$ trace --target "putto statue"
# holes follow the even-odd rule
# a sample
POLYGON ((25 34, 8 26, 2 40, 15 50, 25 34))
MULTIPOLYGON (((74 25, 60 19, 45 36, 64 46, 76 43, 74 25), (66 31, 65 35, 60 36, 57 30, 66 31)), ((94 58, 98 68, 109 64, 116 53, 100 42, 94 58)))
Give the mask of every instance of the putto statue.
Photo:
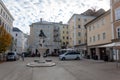
POLYGON ((40 30, 40 32, 39 36, 40 40, 39 43, 40 47, 43 47, 43 45, 45 41, 44 39, 47 38, 43 31, 44 30, 40 30))

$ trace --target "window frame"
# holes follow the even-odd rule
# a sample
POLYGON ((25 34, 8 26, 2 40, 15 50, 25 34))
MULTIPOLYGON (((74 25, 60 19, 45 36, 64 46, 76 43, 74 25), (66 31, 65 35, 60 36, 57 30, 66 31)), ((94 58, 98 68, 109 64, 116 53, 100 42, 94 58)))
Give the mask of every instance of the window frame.
MULTIPOLYGON (((118 35, 118 29, 120 29, 120 26, 116 28, 117 38, 120 38, 118 35)), ((119 34, 120 36, 120 31, 119 34)))
POLYGON ((120 7, 119 7, 117 8, 116 8, 114 12, 115 12, 115 20, 120 20, 120 7))
POLYGON ((103 40, 107 39, 106 38, 106 33, 104 32, 103 34, 102 32, 103 40))

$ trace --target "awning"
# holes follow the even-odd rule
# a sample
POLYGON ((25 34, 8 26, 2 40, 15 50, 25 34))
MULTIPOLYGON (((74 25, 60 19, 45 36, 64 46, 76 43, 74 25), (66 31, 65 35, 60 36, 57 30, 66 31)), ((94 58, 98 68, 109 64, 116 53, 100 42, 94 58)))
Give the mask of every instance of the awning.
POLYGON ((111 47, 120 46, 120 42, 114 42, 116 43, 105 44, 107 45, 97 46, 100 47, 111 47))

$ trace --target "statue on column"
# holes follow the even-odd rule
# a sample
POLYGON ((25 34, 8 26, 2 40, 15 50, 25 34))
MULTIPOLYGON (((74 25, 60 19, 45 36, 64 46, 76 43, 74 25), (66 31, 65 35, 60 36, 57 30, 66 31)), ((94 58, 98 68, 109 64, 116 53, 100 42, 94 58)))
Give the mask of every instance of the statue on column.
POLYGON ((46 36, 43 31, 44 30, 40 30, 40 35, 39 33, 40 42, 39 40, 40 44, 39 44, 42 48, 45 41, 44 38, 45 40, 46 36))
POLYGON ((43 31, 44 30, 40 30, 39 39, 38 49, 37 49, 40 54, 41 52, 40 60, 36 60, 33 62, 27 64, 27 66, 32 67, 48 67, 55 66, 55 63, 52 62, 52 60, 49 60, 45 61, 47 60, 44 60, 43 55, 46 51, 47 50, 47 46, 46 48, 44 44, 45 42, 45 38, 47 38, 43 31), (50 62, 46 62, 48 61, 49 61, 50 62))

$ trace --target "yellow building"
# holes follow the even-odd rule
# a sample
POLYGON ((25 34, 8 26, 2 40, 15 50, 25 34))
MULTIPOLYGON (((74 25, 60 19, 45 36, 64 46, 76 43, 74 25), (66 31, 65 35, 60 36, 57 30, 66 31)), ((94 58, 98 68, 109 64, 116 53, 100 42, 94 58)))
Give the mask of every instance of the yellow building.
POLYGON ((61 37, 60 35, 61 44, 61 48, 67 48, 69 44, 69 33, 68 29, 69 31, 68 26, 67 24, 62 24, 62 26, 60 28, 60 33, 61 37))
POLYGON ((89 16, 81 14, 74 14, 70 19, 68 22, 69 28, 69 47, 74 48, 81 51, 86 51, 86 30, 84 25, 91 20, 95 18, 96 17, 90 16, 89 16))
POLYGON ((120 0, 111 0, 111 23, 112 23, 112 32, 113 32, 113 35, 112 35, 112 41, 113 41, 113 43, 115 43, 115 48, 117 48, 114 50, 116 54, 117 53, 117 55, 113 56, 115 57, 118 56, 118 59, 120 59, 120 54, 119 53, 120 53, 120 0), (119 55, 118 55, 119 54, 119 55))
POLYGON ((111 48, 111 46, 108 47, 108 45, 110 45, 112 41, 111 42, 112 38, 112 32, 111 23, 110 10, 108 10, 108 11, 101 15, 97 17, 85 25, 87 29, 87 38, 88 54, 93 59, 99 59, 104 60, 106 55, 106 59, 112 59, 112 56, 111 51, 112 53, 111 48))

